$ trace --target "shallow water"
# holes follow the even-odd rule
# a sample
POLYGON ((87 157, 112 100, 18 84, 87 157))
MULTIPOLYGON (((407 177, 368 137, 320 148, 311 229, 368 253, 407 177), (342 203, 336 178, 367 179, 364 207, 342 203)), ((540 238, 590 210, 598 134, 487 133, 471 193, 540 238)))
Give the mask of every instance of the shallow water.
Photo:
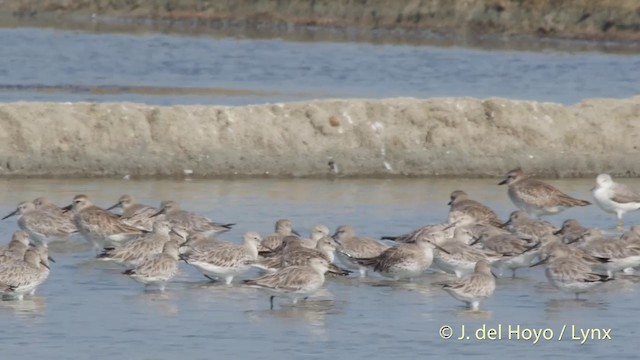
MULTIPOLYGON (((473 314, 430 283, 442 277, 431 273, 412 283, 394 283, 377 278, 328 279, 326 290, 299 306, 291 307, 283 300, 270 312, 267 294, 237 285, 228 287, 210 283, 183 264, 180 277, 168 285, 166 293, 145 293, 140 285, 119 274, 117 267, 91 261, 93 253, 82 247, 51 245, 55 260, 49 280, 39 288, 36 299, 19 302, 0 302, 0 346, 3 358, 40 358, 51 356, 68 359, 105 358, 138 359, 200 359, 223 358, 246 359, 295 359, 306 358, 395 359, 451 355, 485 359, 503 355, 541 358, 545 356, 600 357, 614 353, 620 358, 636 358, 639 277, 621 277, 598 292, 583 296, 588 300, 576 302, 571 295, 558 292, 548 285, 540 268, 520 270, 518 279, 499 278, 496 293, 473 314), (488 327, 503 326, 503 340, 442 340, 437 333, 443 325, 453 326, 455 338, 464 324, 468 334, 484 324, 488 327), (554 330, 555 341, 508 340, 508 325, 554 330), (611 328, 612 341, 590 341, 583 345, 571 340, 571 325, 587 328, 611 328), (562 341, 556 341, 564 324, 569 326, 562 341)), ((462 189, 495 209, 503 219, 512 209, 504 187, 496 186, 497 179, 474 180, 454 179, 365 179, 305 180, 256 179, 252 180, 137 181, 109 180, 0 180, 0 191, 4 194, 0 214, 7 214, 20 201, 46 194, 62 206, 77 193, 87 193, 98 205, 109 206, 123 193, 136 194, 141 202, 155 205, 162 199, 178 199, 184 207, 221 221, 239 224, 223 237, 237 242, 244 231, 270 232, 276 218, 289 217, 296 228, 305 233, 317 222, 333 228, 344 223, 352 224, 360 234, 376 237, 403 233, 425 224, 439 222, 446 219, 448 196, 452 190, 462 189)), ((556 224, 572 216, 589 226, 612 228, 616 220, 593 206, 568 211, 548 219, 556 224)), ((566 192, 589 200, 593 179, 551 181, 566 192)), ((17 226, 14 219, 0 223, 0 234, 6 242, 17 226)), ((640 214, 628 214, 626 224, 640 223, 640 214)), ((630 179, 625 182, 640 188, 639 179, 630 179)))
POLYGON ((571 104, 590 97, 624 98, 640 93, 640 56, 636 54, 613 54, 589 52, 550 51, 544 52, 468 49, 464 48, 361 43, 310 41, 291 42, 278 39, 258 39, 231 37, 195 36, 155 33, 99 33, 41 28, 0 28, 0 101, 126 101, 156 104, 241 104, 294 101, 322 98, 355 98, 470 96, 484 98, 495 96, 571 104))

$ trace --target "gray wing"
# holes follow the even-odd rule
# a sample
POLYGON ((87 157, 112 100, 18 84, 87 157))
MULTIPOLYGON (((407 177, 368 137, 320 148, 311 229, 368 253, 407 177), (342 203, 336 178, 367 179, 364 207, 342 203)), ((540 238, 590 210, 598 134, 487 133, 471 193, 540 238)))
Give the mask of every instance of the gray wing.
POLYGON ((151 231, 153 223, 159 218, 150 216, 155 215, 159 210, 157 208, 149 206, 142 205, 136 207, 130 211, 125 211, 120 220, 125 224, 151 231))
POLYGON ((67 236, 78 231, 75 225, 67 217, 41 211, 35 211, 21 217, 18 222, 22 229, 27 229, 46 236, 58 236, 62 237, 67 236))
POLYGON ((552 206, 561 205, 566 207, 577 206, 585 206, 590 204, 590 202, 574 198, 564 193, 551 185, 541 181, 533 179, 529 179, 529 180, 519 185, 509 189, 509 191, 516 191, 519 197, 526 202, 540 207, 545 206, 552 206))
POLYGON ((291 266, 278 271, 276 273, 268 275, 252 280, 246 281, 246 284, 268 288, 282 289, 288 291, 296 291, 307 287, 309 282, 315 280, 317 276, 314 271, 305 267, 291 266))
POLYGON ((24 263, 8 263, 0 268, 0 287, 17 287, 29 285, 39 278, 39 274, 38 270, 24 263))
POLYGON ((613 188, 612 201, 619 203, 640 203, 640 194, 634 191, 627 186, 623 184, 616 184, 613 188))
POLYGON ((237 267, 253 260, 249 253, 242 247, 232 247, 220 247, 212 250, 207 253, 194 253, 188 258, 198 261, 200 261, 222 267, 237 267))
POLYGON ((177 271, 177 263, 178 262, 163 254, 158 254, 148 258, 148 260, 134 270, 136 275, 149 277, 160 276, 173 276, 177 271))

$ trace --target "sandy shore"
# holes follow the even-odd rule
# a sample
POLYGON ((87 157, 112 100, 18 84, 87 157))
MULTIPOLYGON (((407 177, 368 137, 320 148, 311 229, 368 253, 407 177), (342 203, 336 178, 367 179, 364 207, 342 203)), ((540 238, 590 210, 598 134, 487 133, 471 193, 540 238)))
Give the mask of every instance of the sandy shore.
POLYGON ((100 1, 72 0, 17 0, 13 1, 0 1, 0 12, 11 13, 18 17, 31 18, 43 15, 70 16, 84 16, 88 21, 104 16, 120 17, 129 19, 183 21, 202 26, 221 27, 233 26, 290 29, 294 27, 322 27, 339 28, 350 27, 369 30, 427 30, 449 34, 453 33, 465 35, 491 34, 598 40, 611 40, 636 41, 640 39, 640 6, 636 0, 575 0, 565 1, 543 0, 519 1, 497 0, 371 0, 361 1, 339 0, 329 1, 283 0, 235 0, 231 1, 169 0, 148 1, 140 0, 118 0, 100 1))
POLYGON ((190 171, 196 176, 259 175, 286 176, 335 176, 328 164, 332 159, 340 176, 410 175, 415 176, 497 176, 516 166, 547 176, 588 176, 605 171, 616 175, 640 176, 640 96, 629 99, 592 99, 572 106, 501 99, 444 98, 424 99, 402 98, 378 100, 329 100, 295 103, 232 107, 222 106, 152 106, 129 103, 0 103, 0 176, 154 176, 181 175, 190 171))

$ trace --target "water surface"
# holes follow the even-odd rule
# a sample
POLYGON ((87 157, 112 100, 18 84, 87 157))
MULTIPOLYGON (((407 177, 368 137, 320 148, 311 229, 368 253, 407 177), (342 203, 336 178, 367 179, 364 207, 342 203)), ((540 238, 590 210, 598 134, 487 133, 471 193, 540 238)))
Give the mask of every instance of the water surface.
POLYGON ((510 98, 556 102, 568 104, 592 97, 624 98, 640 93, 640 55, 585 52, 552 51, 544 52, 470 49, 466 48, 344 42, 299 41, 229 37, 193 36, 157 33, 99 33, 41 28, 0 28, 0 101, 126 101, 156 104, 225 104, 232 105, 305 100, 323 98, 357 98, 469 96, 483 98, 497 96, 510 98))
MULTIPOLYGON (((621 277, 599 292, 586 295, 586 301, 575 302, 572 295, 551 289, 539 268, 520 270, 518 279, 499 278, 495 295, 482 305, 482 312, 470 313, 431 283, 443 277, 430 273, 412 283, 394 283, 377 278, 360 279, 329 279, 324 291, 302 306, 291 307, 281 300, 271 312, 267 294, 237 285, 229 287, 209 283, 195 271, 182 264, 182 274, 161 293, 144 293, 141 285, 119 274, 120 268, 92 261, 93 252, 66 245, 51 245, 55 260, 49 280, 41 286, 35 299, 21 302, 0 302, 0 343, 3 358, 42 358, 52 356, 67 359, 105 358, 134 359, 200 359, 223 358, 246 359, 316 359, 339 358, 362 359, 415 359, 419 357, 462 356, 475 359, 493 359, 498 356, 538 358, 548 355, 571 357, 602 357, 614 353, 620 358, 636 358, 637 319, 640 315, 637 277, 621 277), (534 346, 531 340, 460 341, 440 339, 438 331, 443 325, 451 325, 458 336, 461 324, 472 331, 484 324, 489 327, 515 325, 528 328, 551 328, 557 336, 563 325, 612 328, 612 340, 575 343, 567 333, 563 341, 541 341, 534 346)), ((86 193, 100 206, 111 206, 122 193, 136 194, 142 203, 158 204, 161 199, 178 199, 184 207, 221 221, 239 224, 223 237, 237 242, 244 231, 271 232, 275 219, 288 217, 303 234, 318 222, 333 228, 344 223, 352 224, 359 233, 373 237, 403 233, 426 224, 445 220, 449 193, 460 188, 495 209, 503 219, 512 209, 504 187, 496 186, 497 180, 432 179, 354 180, 294 180, 258 179, 254 180, 142 181, 106 180, 0 180, 0 191, 5 194, 0 207, 0 215, 11 212, 17 202, 46 194, 62 206, 77 193, 86 193)), ((568 211, 549 220, 556 224, 572 216, 589 226, 612 228, 616 220, 592 206, 568 211)), ((589 200, 593 180, 552 181, 567 193, 589 200)), ((7 241, 16 227, 14 219, 0 223, 0 235, 7 241)), ((640 214, 631 214, 624 219, 629 225, 640 221, 640 214)), ((630 179, 627 183, 640 187, 640 180, 630 179)))

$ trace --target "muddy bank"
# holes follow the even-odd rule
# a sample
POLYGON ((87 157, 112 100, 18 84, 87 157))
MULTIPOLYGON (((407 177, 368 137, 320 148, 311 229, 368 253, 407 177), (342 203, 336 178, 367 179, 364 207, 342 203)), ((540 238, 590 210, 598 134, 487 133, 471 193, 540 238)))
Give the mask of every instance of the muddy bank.
POLYGON ((193 176, 260 175, 283 176, 334 176, 328 163, 333 161, 339 175, 496 176, 517 165, 541 175, 565 177, 591 175, 605 171, 617 175, 640 176, 640 97, 622 100, 592 99, 573 106, 501 99, 444 98, 424 99, 405 98, 378 100, 333 100, 234 107, 218 106, 152 106, 128 103, 0 103, 0 175, 9 176, 168 176, 193 172, 193 176))
POLYGON ((640 3, 635 0, 578 0, 564 1, 542 0, 531 1, 501 0, 438 0, 416 1, 412 0, 322 1, 290 0, 235 0, 231 1, 169 0, 144 1, 140 0, 17 0, 0 2, 0 12, 9 12, 18 17, 28 18, 47 15, 95 17, 111 16, 145 20, 187 21, 196 25, 216 27, 237 26, 278 28, 289 31, 296 27, 352 27, 369 30, 427 30, 441 33, 524 35, 544 37, 599 40, 614 40, 631 41, 640 39, 640 3))

